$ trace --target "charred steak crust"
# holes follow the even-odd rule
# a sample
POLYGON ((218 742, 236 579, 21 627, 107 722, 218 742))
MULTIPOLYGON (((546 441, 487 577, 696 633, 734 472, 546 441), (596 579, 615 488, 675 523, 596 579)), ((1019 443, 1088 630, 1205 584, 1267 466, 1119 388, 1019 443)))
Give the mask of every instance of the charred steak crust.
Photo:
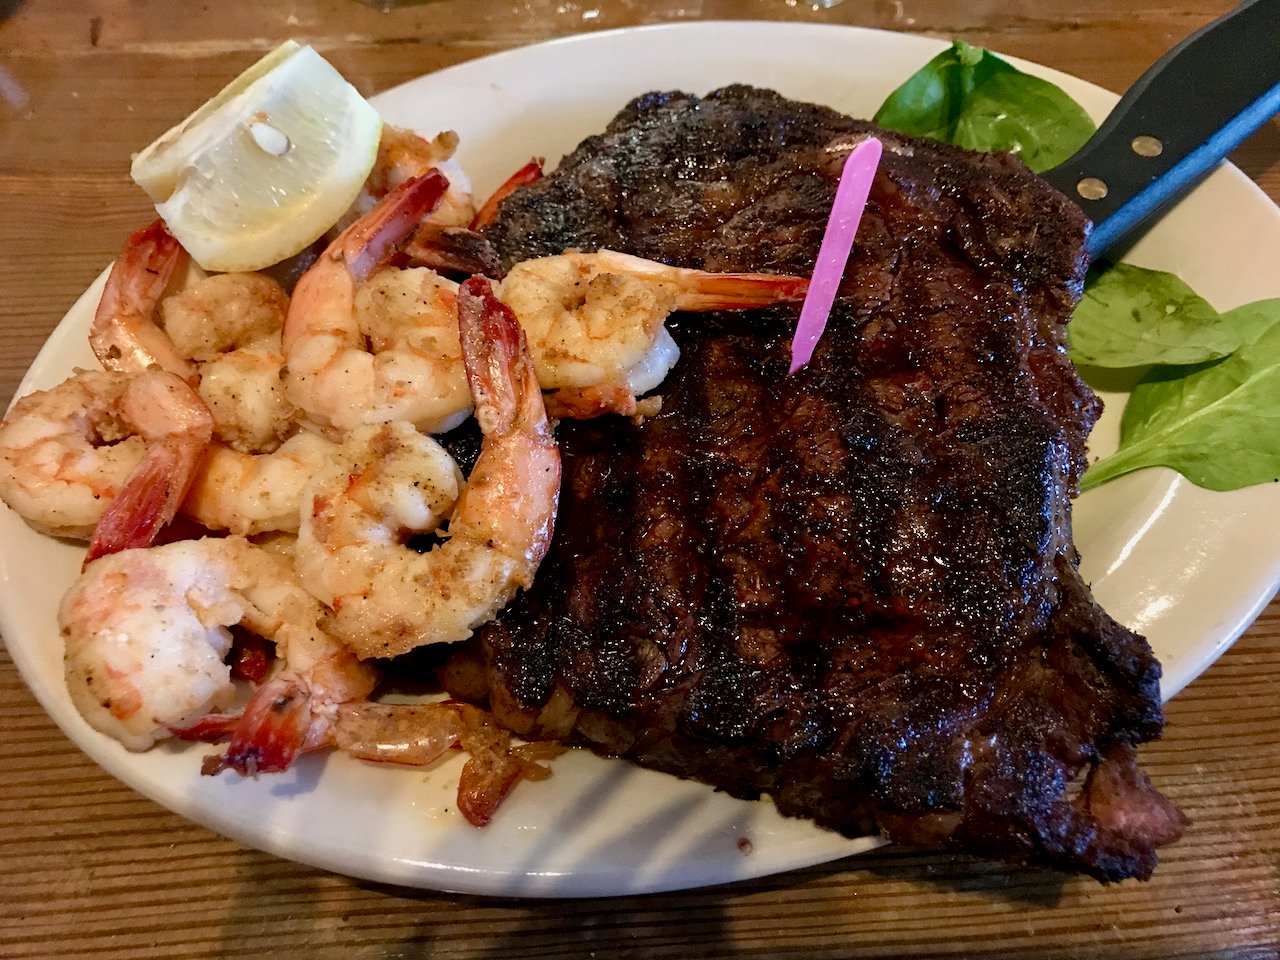
POLYGON ((571 740, 746 797, 770 794, 780 810, 853 835, 881 831, 898 841, 1086 872, 1104 880, 1150 875, 1157 846, 1178 836, 1183 820, 1136 768, 1132 746, 1160 735, 1159 667, 1145 641, 1107 617, 1078 577, 1069 506, 1099 404, 1065 357, 1064 328, 1081 287, 1086 223, 1078 209, 1008 156, 985 156, 902 136, 758 89, 735 85, 700 98, 680 93, 650 93, 629 104, 600 136, 588 138, 549 176, 509 197, 486 233, 504 262, 601 245, 693 268, 806 272, 811 269, 842 158, 856 138, 874 130, 887 146, 839 302, 811 364, 794 378, 786 375, 792 311, 676 318, 671 325, 683 357, 663 387, 663 413, 636 425, 618 418, 560 424, 564 474, 558 533, 535 583, 458 657, 480 661, 494 711, 516 731, 571 740))

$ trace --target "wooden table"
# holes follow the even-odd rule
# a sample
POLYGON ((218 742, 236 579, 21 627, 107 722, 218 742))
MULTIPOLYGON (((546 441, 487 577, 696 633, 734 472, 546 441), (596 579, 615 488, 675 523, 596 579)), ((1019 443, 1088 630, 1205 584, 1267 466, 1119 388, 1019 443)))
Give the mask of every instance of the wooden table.
MULTIPOLYGON (((1166 739, 1143 752, 1155 782, 1187 811, 1193 823, 1150 882, 1104 888, 1091 881, 889 848, 844 862, 722 888, 604 901, 526 902, 440 895, 352 881, 249 850, 172 815, 104 774, 52 725, 3 655, 0 679, 0 957, 377 957, 795 957, 1011 955, 1054 957, 1276 957, 1280 945, 1280 603, 1275 602, 1228 653, 1169 706, 1166 739)), ((1059 68, 1121 91, 1169 46, 1230 6, 1229 0, 987 0, 959 5, 940 0, 850 0, 827 10, 794 0, 438 0, 385 11, 349 0, 189 3, 159 0, 0 0, 0 401, 7 401, 45 336, 150 209, 127 175, 129 154, 183 116, 264 51, 290 35, 312 42, 365 93, 486 53, 580 31, 701 18, 764 19, 860 25, 956 37, 1059 68)), ((1235 159, 1273 198, 1280 197, 1280 125, 1273 123, 1240 150, 1235 159)))

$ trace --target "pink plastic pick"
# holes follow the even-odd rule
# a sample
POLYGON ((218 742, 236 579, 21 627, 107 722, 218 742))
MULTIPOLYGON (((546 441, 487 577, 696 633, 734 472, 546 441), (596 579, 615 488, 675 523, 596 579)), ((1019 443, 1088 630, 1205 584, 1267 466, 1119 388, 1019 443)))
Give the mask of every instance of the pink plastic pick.
POLYGON ((825 327, 850 254, 855 236, 866 205, 872 181, 882 153, 882 143, 874 137, 868 137, 853 148, 844 164, 808 290, 802 306, 792 344, 792 358, 789 372, 794 373, 808 363, 825 327))

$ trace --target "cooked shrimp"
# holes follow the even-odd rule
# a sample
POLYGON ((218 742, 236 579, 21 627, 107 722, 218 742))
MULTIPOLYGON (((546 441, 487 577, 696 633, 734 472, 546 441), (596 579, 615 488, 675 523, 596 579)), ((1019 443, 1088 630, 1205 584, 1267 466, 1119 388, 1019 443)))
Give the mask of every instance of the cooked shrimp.
POLYGON ((94 354, 106 369, 121 372, 134 372, 156 365, 186 380, 194 378, 195 368, 188 358, 181 356, 168 336, 157 324, 157 310, 164 293, 186 255, 180 244, 167 230, 162 221, 157 221, 132 233, 110 271, 90 329, 89 340, 94 354))
POLYGON ((164 331, 182 357, 202 362, 210 360, 230 350, 262 343, 278 343, 289 302, 288 296, 274 279, 257 273, 228 273, 209 276, 160 302, 160 321, 164 331))
POLYGON ((286 395, 314 424, 335 434, 368 423, 407 421, 428 432, 443 432, 463 421, 471 408, 457 335, 456 285, 425 269, 376 271, 440 197, 445 179, 434 173, 398 187, 375 209, 343 232, 299 282, 291 302, 283 336, 287 362, 286 395))
POLYGON ((402 250, 407 266, 426 267, 436 271, 497 276, 501 274, 501 261, 491 242, 480 233, 466 227, 448 226, 427 222, 422 224, 405 244, 402 250))
POLYGON ((470 755, 460 777, 457 797, 459 810, 474 827, 488 824, 500 803, 521 779, 542 780, 552 771, 541 762, 557 756, 564 748, 548 742, 513 745, 510 733, 500 728, 491 715, 476 707, 455 701, 420 704, 383 704, 364 701, 341 705, 333 731, 336 746, 350 755, 366 760, 424 766, 442 757, 450 748, 458 748, 470 755))
POLYGON ((288 438, 275 452, 254 455, 240 452, 220 443, 211 445, 200 462, 181 509, 182 513, 211 530, 225 530, 245 536, 270 532, 297 532, 303 491, 311 478, 333 459, 338 448, 337 443, 306 431, 301 431, 288 438))
MULTIPOLYGON (((335 628, 340 637, 356 643, 363 656, 369 654, 356 642, 364 620, 380 615, 389 596, 371 597, 378 576, 393 576, 392 564, 418 555, 401 543, 412 536, 434 533, 448 519, 465 483, 455 461, 440 444, 404 421, 360 427, 349 433, 324 469, 317 473, 303 494, 303 507, 294 563, 311 593, 335 610, 335 628)), ((395 612, 405 620, 429 614, 405 609, 395 612)))
POLYGON ((146 544, 172 518, 211 435, 212 421, 204 404, 182 380, 171 374, 156 370, 133 374, 83 370, 52 389, 22 397, 0 425, 0 497, 35 529, 56 536, 93 540, 91 554, 146 544))
POLYGON ((84 561, 88 563, 104 555, 131 548, 150 546, 164 526, 173 519, 189 488, 196 469, 211 440, 213 424, 207 407, 181 378, 161 370, 149 370, 135 375, 123 396, 122 412, 129 421, 138 425, 146 443, 145 454, 96 524, 84 561))
POLYGON ((806 279, 781 275, 715 273, 679 268, 603 249, 594 253, 573 252, 517 263, 501 282, 499 297, 514 311, 528 337, 530 351, 542 388, 551 392, 547 408, 555 416, 587 417, 609 412, 631 415, 641 411, 635 399, 659 385, 679 357, 679 349, 663 324, 672 312, 743 309, 801 300, 807 288, 806 279))
POLYGON ((274 343, 266 341, 230 351, 200 364, 200 378, 197 390, 213 415, 215 436, 222 444, 242 453, 271 453, 297 428, 296 410, 286 397, 284 385, 284 356, 277 336, 274 343))
POLYGON ((455 131, 442 131, 429 140, 406 128, 384 124, 376 159, 361 196, 354 207, 358 216, 366 213, 381 199, 408 180, 424 176, 433 170, 438 170, 447 178, 448 186, 441 201, 428 216, 429 221, 442 226, 467 226, 475 214, 469 179, 455 157, 459 137, 455 131))
POLYGON ((280 340, 289 299, 275 280, 254 272, 212 275, 160 303, 160 316, 164 332, 170 337, 178 354, 198 363, 198 389, 214 416, 216 437, 241 452, 268 452, 275 449, 293 428, 293 408, 285 398, 282 377, 284 358, 280 340))
POLYGON ((274 642, 291 669, 307 674, 311 683, 340 697, 358 687, 365 696, 372 687, 372 673, 320 631, 321 607, 301 587, 287 560, 252 545, 240 537, 177 542, 145 550, 129 550, 92 562, 63 599, 58 620, 65 642, 65 673, 71 699, 91 726, 139 751, 170 735, 170 730, 231 704, 236 694, 228 665, 223 662, 232 645, 231 627, 237 625, 274 642), (332 678, 328 669, 345 656, 347 660, 332 678))
POLYGON ((289 299, 276 281, 259 274, 243 273, 208 275, 174 295, 161 299, 174 269, 185 253, 159 223, 130 235, 112 271, 91 328, 90 342, 99 361, 108 369, 129 372, 157 365, 194 384, 213 414, 217 438, 244 452, 268 451, 277 447, 290 430, 293 410, 284 397, 281 370, 284 359, 279 340, 289 299))
POLYGON ((319 606, 314 601, 306 616, 306 628, 293 633, 284 644, 277 640, 277 661, 284 668, 260 686, 239 716, 208 716, 173 732, 184 738, 215 742, 230 739, 224 755, 207 758, 201 772, 212 776, 228 768, 246 776, 287 771, 300 755, 332 745, 339 708, 345 703, 364 702, 376 685, 377 674, 373 667, 358 660, 352 651, 329 636, 318 624, 319 606))
POLYGON ((409 532, 420 532, 431 522, 420 505, 429 492, 441 504, 447 499, 452 466, 440 460, 417 473, 427 491, 404 481, 381 483, 405 448, 425 451, 400 424, 353 436, 344 447, 340 469, 318 476, 305 496, 312 509, 304 513, 297 546, 297 568, 310 589, 333 610, 334 631, 363 657, 398 655, 422 645, 461 640, 494 615, 520 588, 528 588, 550 542, 558 499, 560 460, 522 335, 513 315, 495 298, 486 280, 472 277, 459 290, 459 321, 464 361, 483 438, 479 457, 449 517, 447 539, 422 554, 403 544, 409 532), (406 513, 422 518, 416 525, 404 521, 406 513))

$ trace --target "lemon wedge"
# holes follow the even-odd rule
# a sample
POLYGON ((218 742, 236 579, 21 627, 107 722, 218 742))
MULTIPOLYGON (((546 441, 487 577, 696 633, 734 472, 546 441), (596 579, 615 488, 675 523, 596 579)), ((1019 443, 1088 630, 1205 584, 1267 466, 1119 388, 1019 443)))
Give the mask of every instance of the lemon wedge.
POLYGON ((243 271, 261 269, 296 254, 320 237, 352 205, 375 161, 383 122, 377 112, 334 68, 310 47, 288 40, 236 78, 214 98, 133 158, 132 178, 148 193, 169 230, 204 269, 212 271, 243 271))

